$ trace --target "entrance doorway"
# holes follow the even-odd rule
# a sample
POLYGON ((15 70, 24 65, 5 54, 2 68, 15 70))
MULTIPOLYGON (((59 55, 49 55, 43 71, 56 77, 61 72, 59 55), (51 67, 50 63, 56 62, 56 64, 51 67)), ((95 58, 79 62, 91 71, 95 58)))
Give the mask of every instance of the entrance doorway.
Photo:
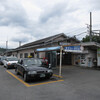
MULTIPOLYGON (((63 54, 62 57, 62 65, 72 65, 72 54, 70 53, 61 53, 63 54)), ((60 63, 60 52, 58 52, 57 59, 57 64, 59 67, 60 63)))
POLYGON ((51 67, 56 67, 56 51, 48 51, 50 52, 46 52, 46 57, 48 60, 48 64, 51 64, 51 67))

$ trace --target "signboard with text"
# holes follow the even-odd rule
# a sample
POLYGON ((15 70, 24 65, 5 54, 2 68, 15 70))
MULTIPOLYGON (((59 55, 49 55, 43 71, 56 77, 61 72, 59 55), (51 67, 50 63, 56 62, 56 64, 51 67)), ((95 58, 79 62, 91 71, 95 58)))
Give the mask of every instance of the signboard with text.
POLYGON ((64 51, 71 52, 82 52, 83 49, 84 48, 79 45, 75 46, 68 46, 64 47, 64 51))

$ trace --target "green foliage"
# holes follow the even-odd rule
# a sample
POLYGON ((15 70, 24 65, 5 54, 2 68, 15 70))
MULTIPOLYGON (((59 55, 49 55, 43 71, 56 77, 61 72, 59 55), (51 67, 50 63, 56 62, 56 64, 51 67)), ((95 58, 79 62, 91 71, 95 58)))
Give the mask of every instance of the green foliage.
POLYGON ((0 53, 2 53, 6 51, 6 49, 4 48, 0 48, 0 53))
MULTIPOLYGON (((97 42, 100 43, 100 36, 92 36, 92 40, 93 42, 97 42)), ((89 42, 90 40, 90 38, 87 34, 86 37, 82 39, 82 42, 89 42)))

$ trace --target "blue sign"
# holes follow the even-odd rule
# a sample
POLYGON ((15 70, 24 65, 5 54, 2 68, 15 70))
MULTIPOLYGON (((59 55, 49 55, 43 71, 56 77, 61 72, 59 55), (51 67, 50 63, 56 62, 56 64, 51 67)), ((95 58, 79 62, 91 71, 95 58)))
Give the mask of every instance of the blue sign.
POLYGON ((42 48, 36 49, 36 51, 45 51, 56 50, 60 49, 60 46, 56 47, 54 47, 42 48))
POLYGON ((81 47, 79 45, 77 46, 68 46, 64 47, 64 50, 67 51, 81 51, 81 47))

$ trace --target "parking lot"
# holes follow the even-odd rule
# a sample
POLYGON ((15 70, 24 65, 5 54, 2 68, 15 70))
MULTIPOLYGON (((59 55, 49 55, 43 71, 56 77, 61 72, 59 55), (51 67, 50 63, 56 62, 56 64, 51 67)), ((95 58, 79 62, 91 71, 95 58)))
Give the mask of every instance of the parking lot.
POLYGON ((59 77, 58 74, 58 69, 54 70, 54 74, 52 78, 49 80, 40 80, 32 81, 28 83, 24 82, 22 77, 19 75, 17 76, 14 71, 14 69, 11 69, 7 70, 2 66, 0 66, 0 100, 99 100, 100 98, 100 70, 90 69, 83 68, 70 66, 66 66, 62 68, 62 76, 64 77, 59 77))

